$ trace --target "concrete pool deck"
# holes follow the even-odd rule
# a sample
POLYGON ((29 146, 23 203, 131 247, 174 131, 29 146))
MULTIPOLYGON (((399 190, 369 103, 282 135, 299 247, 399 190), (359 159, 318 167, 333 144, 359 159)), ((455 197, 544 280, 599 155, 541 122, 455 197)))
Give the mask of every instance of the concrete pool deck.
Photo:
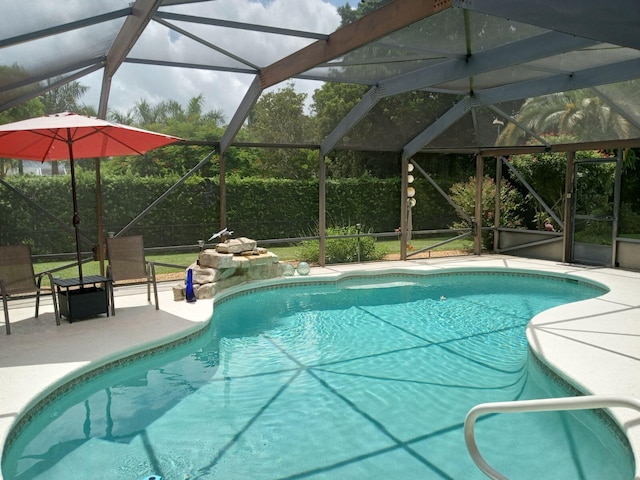
MULTIPOLYGON (((160 311, 146 303, 146 286, 119 287, 115 290, 116 316, 104 316, 71 323, 63 319, 61 326, 56 326, 50 297, 45 299, 39 319, 34 319, 34 299, 9 301, 12 336, 3 335, 4 325, 0 325, 0 446, 4 452, 4 445, 13 425, 41 398, 62 383, 85 371, 120 357, 164 342, 195 330, 206 324, 212 313, 212 300, 202 300, 192 304, 174 301, 171 288, 175 282, 159 283, 160 311)), ((553 308, 534 317, 527 330, 528 340, 532 348, 546 364, 579 389, 589 394, 630 396, 640 400, 640 273, 607 268, 594 268, 500 255, 485 255, 412 260, 405 262, 383 262, 339 265, 312 269, 309 277, 293 277, 308 281, 334 277, 342 273, 363 271, 414 270, 437 272, 446 269, 483 268, 510 268, 555 274, 566 274, 605 285, 611 292, 597 298, 553 308)), ((636 480, 640 479, 640 412, 631 409, 613 408, 612 415, 630 440, 636 463, 636 480)))

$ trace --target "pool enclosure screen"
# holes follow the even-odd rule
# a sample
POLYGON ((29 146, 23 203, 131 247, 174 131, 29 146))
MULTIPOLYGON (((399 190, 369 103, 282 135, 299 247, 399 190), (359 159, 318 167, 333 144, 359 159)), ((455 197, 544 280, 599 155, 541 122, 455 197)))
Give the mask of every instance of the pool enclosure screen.
MULTIPOLYGON (((308 92, 327 84, 347 86, 351 99, 313 128, 285 128, 260 138, 260 146, 310 148, 318 152, 320 185, 320 232, 323 226, 324 163, 341 151, 392 152, 406 165, 415 155, 427 152, 468 154, 497 159, 517 153, 632 148, 640 144, 640 37, 634 33, 640 22, 640 10, 633 0, 569 0, 561 3, 551 0, 509 0, 365 0, 342 5, 337 1, 294 2, 281 9, 281 2, 251 2, 253 10, 238 9, 234 0, 114 0, 93 2, 32 0, 27 9, 21 0, 5 0, 0 8, 0 48, 3 52, 0 79, 0 114, 72 81, 92 78, 100 87, 97 115, 102 118, 126 88, 127 75, 166 76, 195 71, 242 90, 220 139, 209 143, 220 166, 221 219, 225 227, 225 153, 234 147, 245 147, 239 134, 252 117, 257 102, 274 89, 289 84, 308 92), (335 8, 340 14, 327 21, 319 12, 335 8), (312 28, 296 19, 312 17, 319 19, 312 28)), ((202 94, 219 99, 226 92, 213 90, 202 94)), ((172 92, 154 91, 155 97, 171 98, 172 92)), ((405 195, 398 212, 407 211, 405 195)), ((572 210, 572 215, 591 215, 572 210)))

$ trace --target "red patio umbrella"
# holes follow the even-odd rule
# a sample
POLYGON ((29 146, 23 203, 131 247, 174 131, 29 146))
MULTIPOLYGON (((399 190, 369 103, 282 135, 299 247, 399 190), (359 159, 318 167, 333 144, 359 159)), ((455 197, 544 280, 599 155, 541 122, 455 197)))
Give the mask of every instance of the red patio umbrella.
POLYGON ((72 196, 74 213, 72 222, 75 230, 76 252, 80 279, 82 279, 82 272, 79 237, 79 224, 74 163, 76 159, 130 155, 140 155, 150 150, 176 142, 180 138, 115 123, 93 117, 64 112, 2 125, 0 125, 0 157, 28 160, 49 161, 66 160, 70 161, 72 196))

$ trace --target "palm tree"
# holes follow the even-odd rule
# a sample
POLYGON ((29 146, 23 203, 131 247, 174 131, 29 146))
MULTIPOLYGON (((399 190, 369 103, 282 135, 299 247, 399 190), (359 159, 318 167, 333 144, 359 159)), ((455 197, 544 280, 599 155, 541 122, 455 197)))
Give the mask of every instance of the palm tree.
MULTIPOLYGON (((40 99, 43 105, 46 114, 51 114, 69 111, 77 113, 88 113, 86 105, 80 105, 79 101, 90 87, 83 85, 76 81, 73 81, 62 86, 48 91, 41 95, 40 99)), ((58 161, 51 161, 51 175, 59 175, 58 161)), ((49 85, 58 79, 52 79, 48 81, 49 85)))
POLYGON ((133 111, 131 110, 125 113, 121 112, 117 110, 109 110, 108 115, 108 119, 116 123, 127 125, 133 125, 135 122, 133 111))
POLYGON ((76 113, 83 113, 82 111, 85 106, 79 104, 79 101, 87 91, 90 88, 75 81, 64 85, 58 88, 47 91, 40 97, 44 107, 46 114, 50 114, 68 111, 72 111, 76 113))
MULTIPOLYGON (((592 89, 583 89, 567 92, 562 92, 530 98, 525 101, 516 117, 517 122, 538 134, 568 135, 579 141, 588 141, 623 138, 627 138, 630 130, 630 125, 626 118, 617 112, 605 99, 592 89)), ((513 123, 509 123, 498 139, 498 145, 515 145, 523 143, 529 135, 513 123)))
POLYGON ((138 125, 147 125, 155 123, 158 123, 159 111, 158 107, 153 107, 145 100, 143 99, 136 103, 131 112, 133 117, 138 125))

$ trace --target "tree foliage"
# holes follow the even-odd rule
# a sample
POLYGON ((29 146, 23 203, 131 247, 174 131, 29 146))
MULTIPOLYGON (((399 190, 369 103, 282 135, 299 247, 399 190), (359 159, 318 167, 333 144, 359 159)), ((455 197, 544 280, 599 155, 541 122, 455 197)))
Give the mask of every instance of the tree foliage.
POLYGON ((83 85, 76 81, 74 81, 54 89, 48 90, 40 96, 46 114, 52 114, 64 112, 74 112, 80 114, 95 116, 95 108, 80 103, 81 99, 88 90, 88 86, 83 85))
MULTIPOLYGON (((500 195, 501 211, 500 226, 510 228, 517 228, 522 226, 521 208, 524 202, 522 195, 506 179, 502 179, 500 186, 500 195)), ((470 177, 468 181, 454 184, 450 189, 451 197, 457 205, 459 205, 466 214, 474 219, 475 213, 476 177, 470 177)), ((483 179, 482 190, 482 227, 495 227, 495 215, 496 181, 486 175, 483 179)), ((493 230, 484 230, 482 234, 483 249, 493 249, 493 230)), ((455 228, 468 228, 469 226, 465 221, 453 223, 455 228)))
MULTIPOLYGON (((541 135, 562 136, 573 141, 584 142, 601 139, 622 138, 628 138, 631 126, 627 119, 623 116, 601 97, 588 88, 566 92, 562 92, 530 98, 525 101, 515 117, 519 124, 523 125, 531 131, 541 135)), ((497 142, 501 145, 515 145, 523 143, 530 135, 514 123, 508 123, 497 142)))
MULTIPOLYGON (((167 100, 153 106, 145 100, 140 101, 126 112, 109 111, 109 119, 116 122, 171 135, 190 140, 205 141, 218 141, 223 133, 224 114, 218 110, 203 112, 204 97, 200 95, 191 98, 184 107, 174 100, 167 100)), ((185 146, 170 146, 162 149, 157 149, 140 156, 119 157, 104 162, 104 171, 111 174, 149 176, 184 175, 211 153, 213 147, 185 146)), ((204 177, 218 174, 218 166, 214 159, 198 173, 204 177)))
MULTIPOLYGON (((564 219, 565 198, 566 154, 557 152, 546 152, 537 154, 524 154, 511 156, 509 160, 523 177, 560 219, 564 219)), ((607 208, 612 198, 609 198, 608 192, 612 192, 613 184, 615 180, 615 163, 597 163, 580 166, 583 170, 579 180, 579 194, 577 198, 579 211, 599 211, 607 208)), ((534 206, 534 220, 537 228, 542 230, 548 215, 528 191, 526 194, 527 204, 534 206)), ((575 159, 607 158, 608 154, 598 151, 578 151, 575 155, 575 159)), ((550 136, 545 134, 544 139, 552 143, 568 143, 576 140, 572 137, 559 135, 550 136)))
MULTIPOLYGON (((376 243, 376 238, 368 236, 357 236, 359 237, 339 238, 330 238, 326 240, 325 251, 325 258, 327 263, 331 264, 357 262, 360 261, 378 261, 383 259, 387 252, 386 248, 376 243)), ((300 243, 298 254, 299 260, 316 264, 319 260, 319 240, 308 240, 300 243)), ((355 235, 360 233, 355 225, 350 225, 346 226, 337 226, 327 228, 326 232, 327 236, 355 235)))
MULTIPOLYGON (((248 119, 248 135, 255 143, 278 144, 301 144, 313 142, 314 138, 311 120, 305 113, 305 102, 307 97, 306 93, 297 93, 291 83, 276 91, 264 93, 252 110, 248 119)), ((283 178, 313 178, 318 172, 318 154, 294 148, 260 148, 258 154, 255 165, 257 172, 262 175, 283 178)))
MULTIPOLYGON (((43 115, 44 109, 41 99, 37 98, 33 98, 0 113, 0 124, 9 123, 43 115)), ((6 85, 19 82, 28 78, 28 74, 24 69, 17 65, 9 66, 4 66, 0 65, 0 85, 6 85)), ((22 173, 22 160, 0 158, 0 178, 5 178, 10 171, 16 169, 22 173)), ((7 103, 21 95, 27 95, 37 87, 33 85, 27 85, 13 92, 10 97, 8 93, 0 93, 0 104, 7 103)))

